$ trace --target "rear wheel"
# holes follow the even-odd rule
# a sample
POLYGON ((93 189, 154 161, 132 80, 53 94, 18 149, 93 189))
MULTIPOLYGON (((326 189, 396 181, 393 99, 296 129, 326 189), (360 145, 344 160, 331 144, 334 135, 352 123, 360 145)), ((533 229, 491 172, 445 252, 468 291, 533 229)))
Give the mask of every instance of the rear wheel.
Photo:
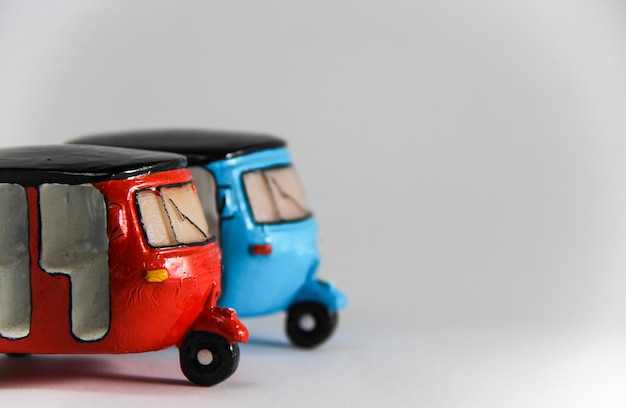
POLYGON ((231 344, 224 338, 214 333, 202 332, 190 332, 184 339, 179 352, 181 371, 192 383, 203 386, 211 386, 219 383, 231 376, 236 370, 240 357, 238 344, 231 344))
POLYGON ((304 348, 312 348, 319 345, 329 338, 334 331, 338 320, 338 316, 337 312, 330 313, 327 308, 320 303, 312 302, 302 302, 293 305, 289 308, 286 325, 287 334, 291 342, 296 346, 304 348))

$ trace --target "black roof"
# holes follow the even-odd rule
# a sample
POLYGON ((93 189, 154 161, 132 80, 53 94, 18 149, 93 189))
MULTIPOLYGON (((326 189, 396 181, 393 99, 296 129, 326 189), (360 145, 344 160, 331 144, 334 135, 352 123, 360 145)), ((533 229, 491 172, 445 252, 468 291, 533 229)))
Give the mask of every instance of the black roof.
POLYGON ((186 157, 176 154, 150 151, 98 146, 76 145, 51 145, 49 146, 35 146, 0 149, 0 182, 7 183, 15 183, 27 186, 32 186, 47 183, 77 184, 102 181, 112 179, 124 179, 144 174, 180 168, 186 165, 186 157))
POLYGON ((89 144, 125 147, 172 152, 178 153, 187 156, 190 165, 205 164, 218 160, 239 156, 253 152, 271 148, 284 147, 287 143, 279 138, 270 135, 236 132, 181 129, 170 129, 168 130, 150 130, 105 134, 82 137, 68 142, 76 144, 89 144))

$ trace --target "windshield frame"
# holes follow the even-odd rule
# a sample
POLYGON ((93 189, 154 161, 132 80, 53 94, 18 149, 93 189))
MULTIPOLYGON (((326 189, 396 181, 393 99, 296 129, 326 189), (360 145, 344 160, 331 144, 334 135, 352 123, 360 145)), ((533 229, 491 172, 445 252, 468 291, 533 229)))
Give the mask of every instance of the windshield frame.
MULTIPOLYGON (((242 172, 240 177, 241 189, 243 190, 249 216, 253 223, 259 225, 275 225, 296 223, 313 217, 313 212, 309 207, 304 191, 300 177, 292 163, 285 163, 287 164, 272 165, 265 167, 259 167, 250 169, 242 172), (305 199, 305 203, 297 203, 300 205, 304 204, 306 211, 304 215, 300 217, 292 219, 279 219, 275 221, 260 222, 256 220, 252 206, 248 190, 245 183, 244 178, 245 175, 251 173, 271 171, 272 170, 284 169, 289 168, 295 173, 297 181, 305 199)), ((270 193, 272 191, 270 187, 270 193)))
MULTIPOLYGON (((143 239, 144 239, 148 246, 153 249, 167 249, 188 247, 203 246, 216 241, 216 237, 212 232, 207 220, 208 231, 207 238, 201 241, 188 243, 178 243, 170 245, 153 245, 150 241, 146 227, 146 224, 143 219, 143 215, 139 201, 139 196, 142 192, 149 191, 159 191, 159 195, 162 194, 160 189, 165 189, 181 187, 188 185, 192 185, 199 201, 200 199, 195 185, 192 180, 186 182, 166 184, 161 184, 139 189, 134 192, 135 207, 138 215, 138 220, 141 225, 143 239)), ((170 225, 173 233, 174 231, 174 226, 170 225)), ((205 216, 203 210, 201 215, 205 216)))

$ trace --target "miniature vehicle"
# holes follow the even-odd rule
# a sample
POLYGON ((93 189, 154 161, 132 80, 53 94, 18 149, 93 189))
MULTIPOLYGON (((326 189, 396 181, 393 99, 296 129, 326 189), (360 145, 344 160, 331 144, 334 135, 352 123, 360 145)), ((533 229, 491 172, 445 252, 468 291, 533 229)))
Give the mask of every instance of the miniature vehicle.
POLYGON ((192 383, 208 386, 221 382, 236 371, 239 359, 238 343, 247 341, 248 333, 233 310, 216 307, 220 289, 220 251, 215 239, 210 234, 185 158, 175 154, 96 146, 77 146, 64 145, 0 149, 0 303, 0 352, 10 354, 49 354, 130 353, 160 350, 176 345, 179 349, 181 370, 192 383))
POLYGON ((186 155, 210 225, 219 225, 218 239, 222 248, 224 271, 222 278, 223 291, 218 305, 235 308, 242 317, 265 315, 287 309, 286 332, 292 343, 300 347, 314 347, 326 340, 333 332, 337 323, 337 311, 347 305, 347 298, 332 285, 315 279, 320 257, 317 245, 317 224, 305 201, 303 192, 284 141, 276 137, 252 134, 186 130, 165 130, 85 137, 70 142, 77 143, 128 147, 180 153, 186 155))

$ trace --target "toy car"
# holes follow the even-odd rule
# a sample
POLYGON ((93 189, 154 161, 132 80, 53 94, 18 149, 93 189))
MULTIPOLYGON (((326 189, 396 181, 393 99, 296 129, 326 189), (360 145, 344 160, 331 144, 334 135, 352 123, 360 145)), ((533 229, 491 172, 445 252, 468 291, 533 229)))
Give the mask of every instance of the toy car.
POLYGON ((180 153, 187 157, 209 224, 219 226, 218 238, 223 256, 222 295, 218 302, 219 306, 234 307, 241 317, 265 315, 287 309, 286 331, 291 342, 297 346, 309 348, 319 345, 331 335, 337 323, 337 311, 347 306, 347 298, 333 285, 315 279, 320 257, 317 245, 317 224, 305 201, 304 195, 285 142, 277 137, 252 134, 186 130, 167 130, 163 131, 147 131, 85 137, 69 142, 74 143, 127 147, 180 153))
POLYGON ((220 290, 220 251, 215 238, 210 234, 195 187, 183 155, 96 146, 63 145, 0 149, 0 330, 0 352, 11 354, 57 354, 128 353, 152 351, 178 345, 182 372, 193 383, 207 386, 221 382, 236 371, 239 359, 238 343, 247 341, 248 333, 234 311, 216 306, 220 290))

